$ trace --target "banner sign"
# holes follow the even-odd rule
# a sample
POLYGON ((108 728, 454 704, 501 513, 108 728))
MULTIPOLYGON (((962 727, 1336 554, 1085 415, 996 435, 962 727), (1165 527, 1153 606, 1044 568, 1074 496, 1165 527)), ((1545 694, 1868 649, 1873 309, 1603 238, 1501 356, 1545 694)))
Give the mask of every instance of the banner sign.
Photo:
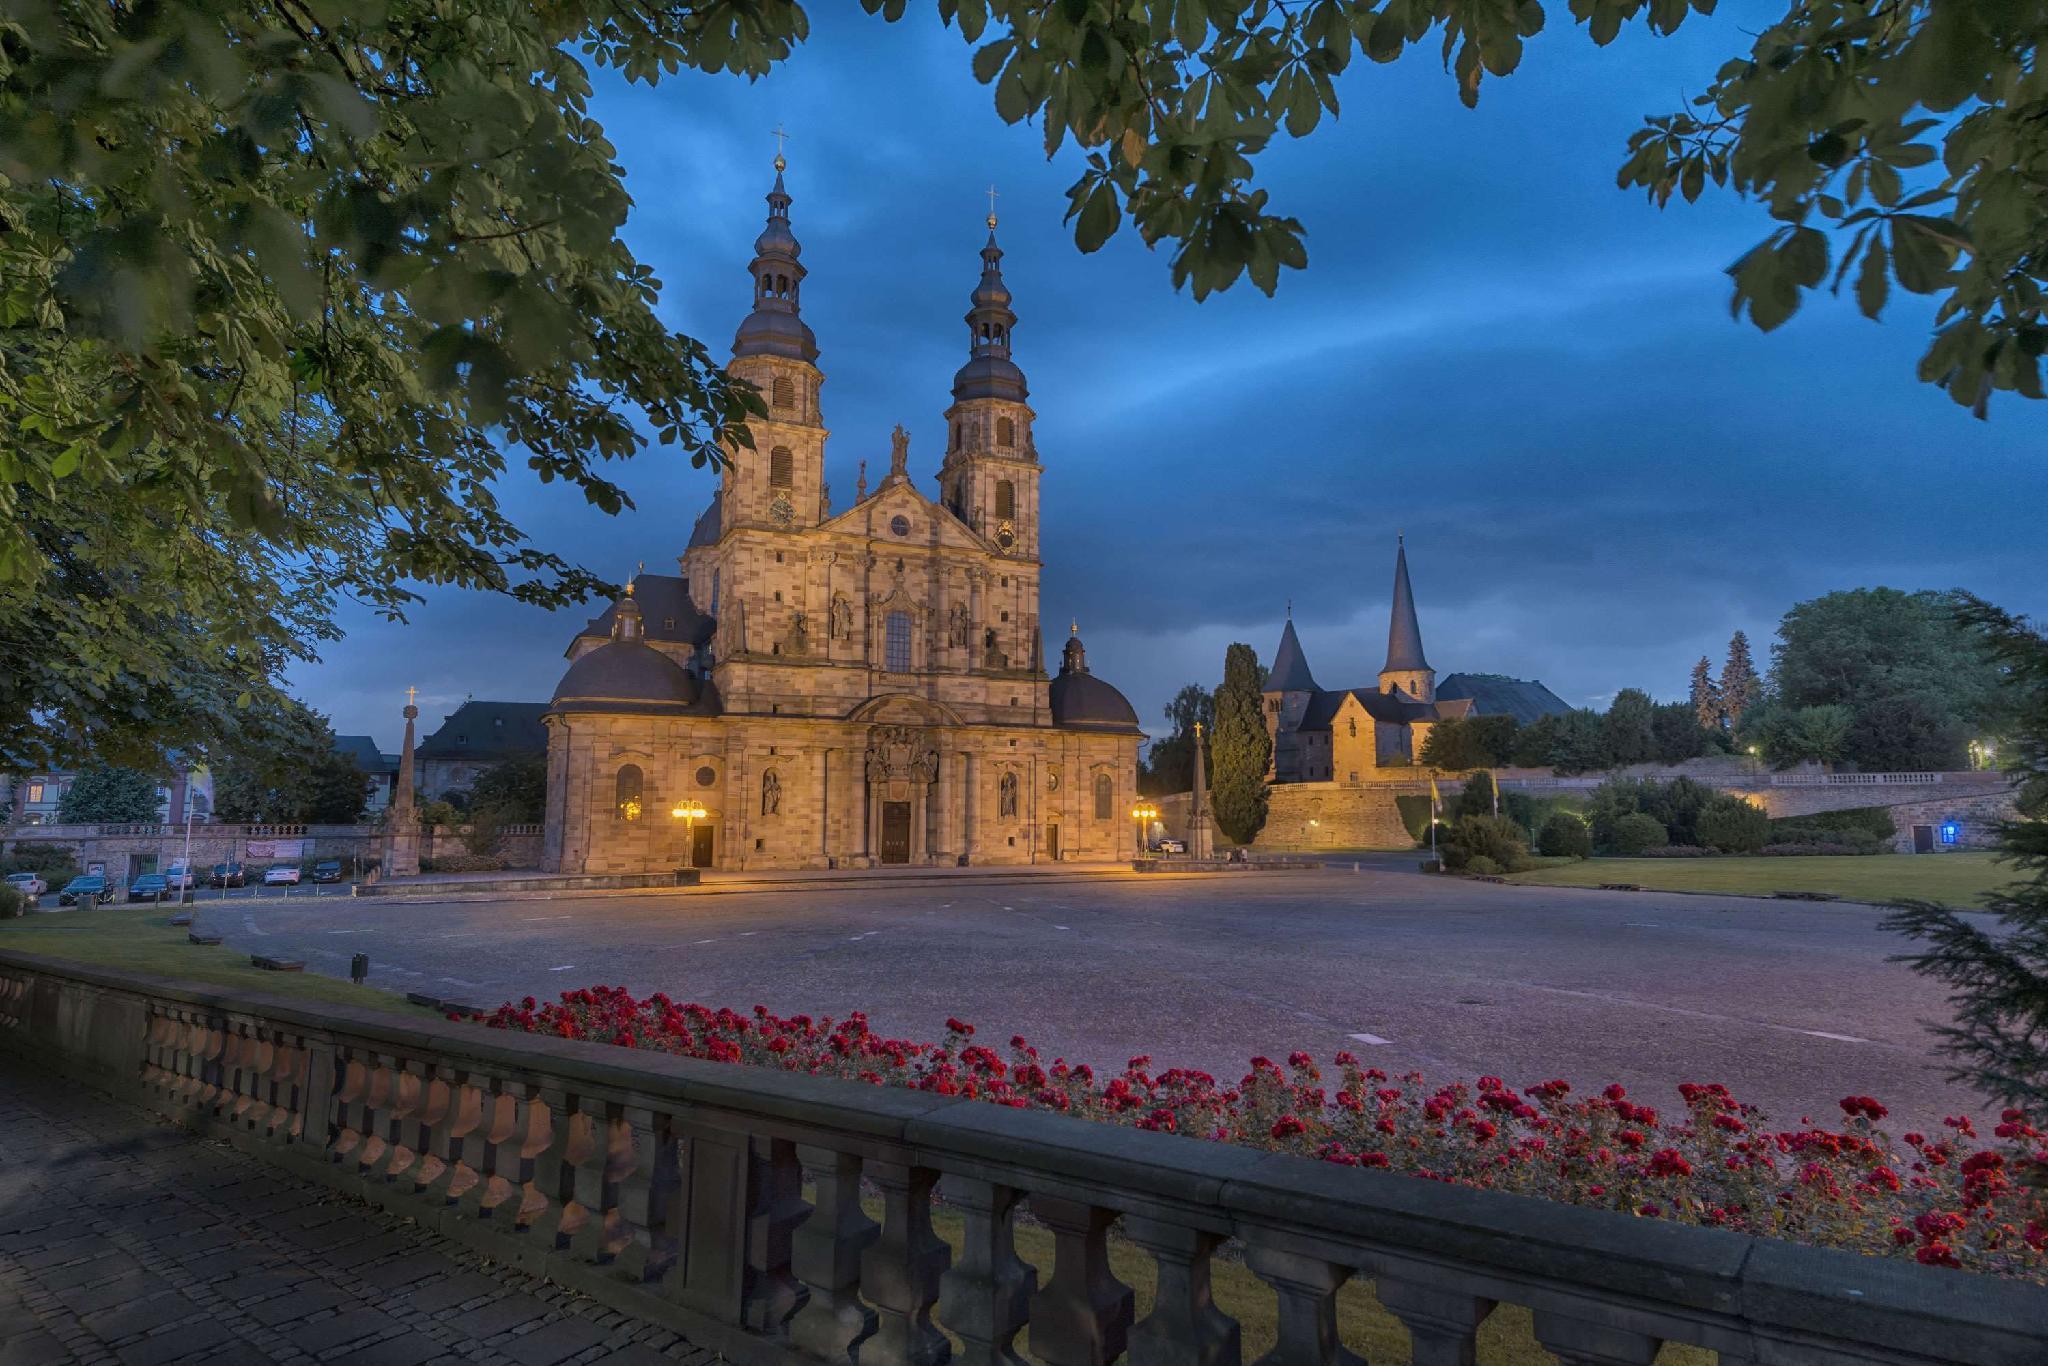
POLYGON ((306 840, 300 839, 251 839, 246 842, 245 855, 249 860, 270 859, 284 861, 299 861, 305 857, 306 840))

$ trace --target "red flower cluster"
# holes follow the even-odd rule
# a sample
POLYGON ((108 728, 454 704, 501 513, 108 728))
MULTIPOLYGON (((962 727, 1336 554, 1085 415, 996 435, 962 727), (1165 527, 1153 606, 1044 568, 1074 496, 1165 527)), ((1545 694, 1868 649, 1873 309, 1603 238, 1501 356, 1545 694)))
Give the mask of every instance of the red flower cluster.
POLYGON ((1103 1080, 1087 1065, 1046 1059, 1022 1036, 1011 1037, 1008 1057, 973 1042, 974 1027, 955 1018, 939 1044, 884 1038, 858 1012, 841 1021, 709 1008, 602 986, 564 993, 559 1003, 510 1002, 481 1020, 491 1027, 594 1040, 699 1058, 891 1085, 1222 1141, 1463 1185, 1503 1190, 1662 1218, 2048 1282, 2048 1182, 2026 1178, 2048 1175, 2048 1135, 2018 1110, 2006 1110, 1985 1148, 1968 1116, 1949 1117, 1947 1139, 1909 1132, 1896 1141, 1876 1125, 1888 1111, 1872 1096, 1844 1097, 1840 1130, 1811 1123, 1779 1131, 1720 1084, 1681 1083, 1682 1115, 1667 1119, 1616 1084, 1582 1098, 1561 1078, 1514 1089, 1498 1076, 1431 1086, 1418 1071, 1394 1078, 1342 1051, 1333 1058, 1341 1080, 1327 1082, 1312 1055, 1294 1051, 1283 1065, 1258 1056, 1235 1086, 1193 1069, 1154 1070, 1150 1055, 1131 1057, 1122 1071, 1103 1080))

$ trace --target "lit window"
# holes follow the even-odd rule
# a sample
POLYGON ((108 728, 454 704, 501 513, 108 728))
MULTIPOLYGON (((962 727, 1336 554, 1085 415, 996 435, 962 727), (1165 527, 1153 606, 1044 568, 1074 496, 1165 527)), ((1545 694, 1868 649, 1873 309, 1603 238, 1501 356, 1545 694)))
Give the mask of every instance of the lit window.
POLYGON ((1096 775, 1094 793, 1095 819, 1106 820, 1112 818, 1113 798, 1113 787, 1111 777, 1105 773, 1096 775))
POLYGON ((41 783, 31 783, 28 787, 27 801, 31 803, 39 803, 45 801, 45 785, 41 783))
POLYGON ((642 771, 637 765, 626 764, 618 772, 615 785, 615 814, 618 819, 626 821, 636 821, 642 813, 643 779, 642 771))
POLYGON ((910 618, 908 612, 890 612, 886 618, 885 635, 885 669, 890 672, 905 673, 910 672, 911 660, 910 618))

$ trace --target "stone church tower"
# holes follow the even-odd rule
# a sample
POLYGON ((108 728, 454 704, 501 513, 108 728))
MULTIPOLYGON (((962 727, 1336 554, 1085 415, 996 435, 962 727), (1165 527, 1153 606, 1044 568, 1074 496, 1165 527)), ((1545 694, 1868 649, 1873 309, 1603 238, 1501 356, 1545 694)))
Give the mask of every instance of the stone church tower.
POLYGON ((1137 717, 1119 691, 1090 672, 1077 634, 1066 644, 1059 674, 1048 680, 1040 631, 1040 467, 1025 376, 1012 357, 1013 312, 992 217, 968 314, 969 356, 954 378, 937 501, 919 493, 909 473, 909 432, 895 428, 885 474, 871 492, 864 473, 850 506, 835 511, 825 481, 819 345, 799 312, 805 273, 780 159, 749 273, 753 307, 738 329, 728 372, 758 388, 768 413, 750 422, 753 450, 736 449, 672 576, 643 575, 569 645, 571 663, 548 714, 550 770, 543 866, 564 871, 1006 863, 1131 857, 1136 837, 1126 814, 1136 794, 1137 717))

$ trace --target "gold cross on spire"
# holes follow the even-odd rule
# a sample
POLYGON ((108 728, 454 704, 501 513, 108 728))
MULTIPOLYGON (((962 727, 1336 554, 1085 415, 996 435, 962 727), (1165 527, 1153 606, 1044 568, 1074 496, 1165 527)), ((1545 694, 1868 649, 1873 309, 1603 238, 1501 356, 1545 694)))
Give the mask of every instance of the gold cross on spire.
POLYGON ((777 141, 777 152, 774 163, 778 172, 786 170, 785 145, 786 141, 789 136, 779 122, 771 134, 777 141))
POLYGON ((408 701, 408 706, 416 705, 417 688, 409 685, 406 691, 408 701))
POLYGON ((987 190, 989 201, 989 212, 987 218, 987 224, 992 232, 997 226, 996 202, 999 196, 996 186, 992 183, 987 190))

